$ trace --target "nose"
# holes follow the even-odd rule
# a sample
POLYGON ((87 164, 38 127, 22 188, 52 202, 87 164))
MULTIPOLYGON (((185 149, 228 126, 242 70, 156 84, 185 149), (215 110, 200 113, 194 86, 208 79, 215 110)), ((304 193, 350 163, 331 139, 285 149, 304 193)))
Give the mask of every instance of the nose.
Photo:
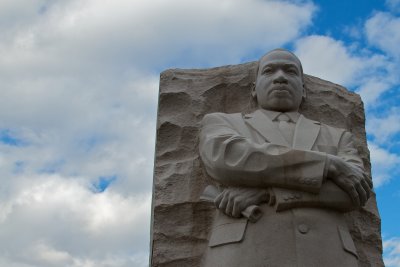
POLYGON ((273 79, 273 83, 277 83, 282 84, 280 83, 287 84, 288 82, 288 81, 284 73, 282 72, 284 71, 279 70, 276 74, 275 78, 273 79))

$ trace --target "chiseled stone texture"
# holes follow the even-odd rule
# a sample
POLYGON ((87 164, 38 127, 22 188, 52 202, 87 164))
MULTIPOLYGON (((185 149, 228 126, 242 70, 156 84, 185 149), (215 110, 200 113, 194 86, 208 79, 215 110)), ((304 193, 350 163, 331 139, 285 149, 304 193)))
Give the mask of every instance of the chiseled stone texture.
MULTIPOLYGON (((211 182, 202 166, 198 150, 198 138, 200 121, 205 114, 215 112, 233 113, 240 112, 248 113, 256 109, 250 93, 252 83, 254 82, 257 62, 199 70, 189 70, 175 69, 163 71, 160 77, 159 107, 158 114, 152 212, 151 266, 199 266, 202 255, 208 243, 208 235, 215 211, 212 204, 199 201, 199 197, 206 185, 211 182)), ((363 160, 367 171, 371 168, 366 140, 364 108, 359 96, 338 85, 305 74, 307 98, 299 110, 307 117, 336 127, 345 128, 354 134, 355 144, 363 160)), ((383 266, 382 255, 382 242, 380 234, 380 218, 377 208, 375 195, 373 195, 361 211, 347 213, 347 220, 359 257, 359 266, 383 266)))

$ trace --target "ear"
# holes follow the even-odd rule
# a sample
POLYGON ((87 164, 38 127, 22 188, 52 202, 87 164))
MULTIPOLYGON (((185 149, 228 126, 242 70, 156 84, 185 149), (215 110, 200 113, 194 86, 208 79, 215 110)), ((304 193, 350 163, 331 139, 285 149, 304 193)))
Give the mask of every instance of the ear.
POLYGON ((251 88, 251 94, 254 99, 255 99, 257 95, 256 94, 256 89, 255 91, 256 85, 255 87, 255 82, 253 82, 251 88))
POLYGON ((304 83, 303 84, 303 91, 302 95, 303 101, 305 100, 306 96, 306 87, 304 83))

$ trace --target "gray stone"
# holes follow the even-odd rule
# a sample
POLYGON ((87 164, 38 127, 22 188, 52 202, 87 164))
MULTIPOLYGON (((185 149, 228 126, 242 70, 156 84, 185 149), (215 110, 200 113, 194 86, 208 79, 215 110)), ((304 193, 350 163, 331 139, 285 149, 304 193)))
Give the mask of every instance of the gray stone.
MULTIPOLYGON (((209 202, 200 201, 200 197, 205 187, 213 182, 207 174, 199 155, 199 141, 200 123, 205 114, 216 112, 231 113, 250 113, 258 108, 251 96, 251 88, 256 76, 257 61, 245 64, 202 70, 167 70, 161 74, 157 131, 156 157, 155 162, 152 217, 151 266, 199 266, 204 253, 207 249, 210 236, 210 230, 215 214, 215 206, 209 202)), ((364 125, 365 121, 362 101, 358 95, 350 92, 340 86, 305 74, 307 97, 300 107, 300 112, 308 118, 336 127, 347 129, 354 137, 354 143, 364 164, 366 171, 370 174, 370 164, 364 125)), ((379 216, 374 193, 362 209, 346 213, 346 221, 359 257, 359 266, 383 266, 379 216)), ((308 234, 308 225, 300 224, 297 231, 301 234, 308 234)), ((297 199, 301 197, 297 194, 285 195, 285 199, 297 199)))

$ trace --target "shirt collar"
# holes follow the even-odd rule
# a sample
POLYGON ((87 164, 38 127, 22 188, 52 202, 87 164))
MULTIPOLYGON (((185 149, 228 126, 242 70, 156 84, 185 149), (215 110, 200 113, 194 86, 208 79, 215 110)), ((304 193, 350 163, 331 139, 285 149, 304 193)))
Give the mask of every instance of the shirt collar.
POLYGON ((300 116, 300 113, 296 111, 288 112, 282 112, 270 110, 261 109, 261 111, 273 121, 275 121, 279 115, 283 113, 287 115, 291 120, 293 123, 297 123, 298 120, 300 116))

